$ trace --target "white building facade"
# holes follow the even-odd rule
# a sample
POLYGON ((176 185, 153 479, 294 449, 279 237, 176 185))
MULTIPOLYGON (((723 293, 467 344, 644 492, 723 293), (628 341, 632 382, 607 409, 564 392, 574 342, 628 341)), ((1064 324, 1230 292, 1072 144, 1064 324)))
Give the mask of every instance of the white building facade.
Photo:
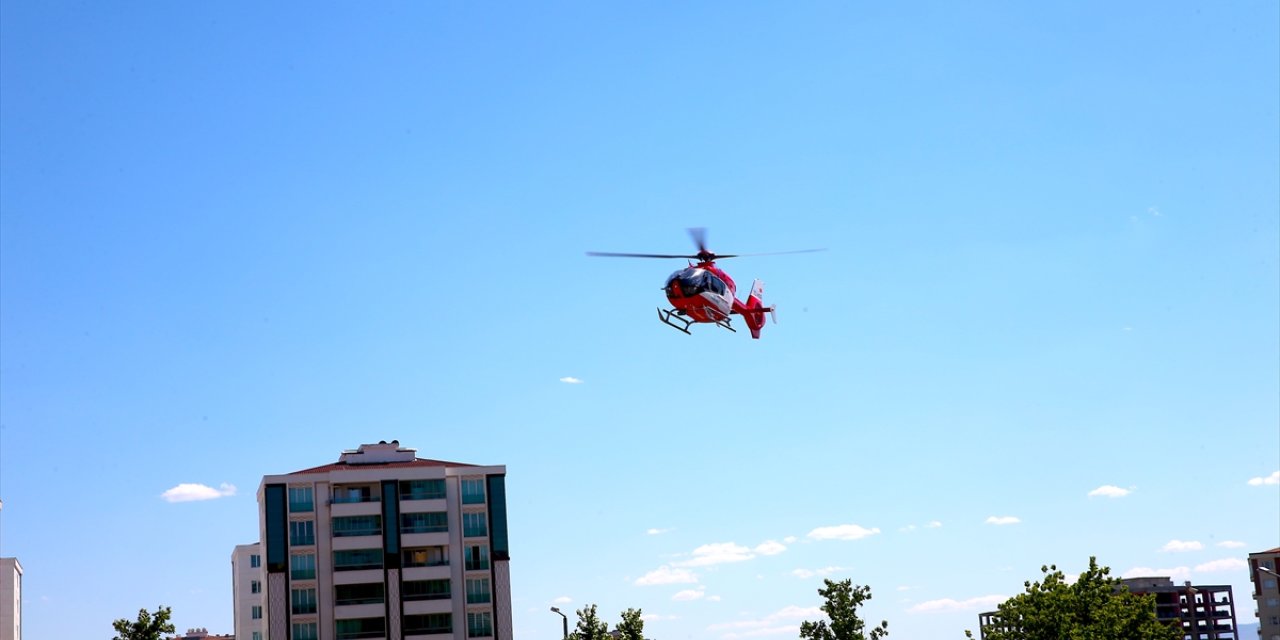
POLYGON ((232 573, 234 616, 234 638, 246 640, 264 640, 265 582, 265 572, 262 566, 262 552, 260 543, 237 545, 232 555, 232 573))
POLYGON ((22 582, 23 568, 16 558, 0 558, 0 640, 22 640, 22 582))
MULTIPOLYGON (((446 638, 511 640, 512 626, 504 467, 474 465, 417 458, 415 449, 403 448, 396 441, 365 445, 342 454, 338 462, 283 475, 264 476, 258 492, 261 549, 263 638, 267 640, 439 640, 446 638)), ((250 639, 237 628, 236 638, 250 639)))

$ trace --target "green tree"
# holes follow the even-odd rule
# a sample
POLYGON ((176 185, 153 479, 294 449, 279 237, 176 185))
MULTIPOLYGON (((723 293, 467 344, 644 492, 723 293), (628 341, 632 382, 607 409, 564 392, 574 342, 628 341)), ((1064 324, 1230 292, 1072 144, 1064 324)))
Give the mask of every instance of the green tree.
MULTIPOLYGON (((997 621, 982 630, 986 640, 1082 640, 1094 638, 1123 638, 1127 640, 1179 640, 1183 637, 1178 629, 1160 622, 1156 618, 1154 595, 1130 594, 1118 578, 1110 578, 1110 568, 1098 566, 1095 558, 1091 556, 1088 570, 1081 574, 1074 584, 1067 584, 1063 573, 1053 565, 1042 567, 1043 580, 1038 582, 1025 581, 1025 593, 1013 597, 998 606, 996 613, 997 621)), ((974 637, 971 631, 965 631, 967 639, 974 637)))
POLYGON ((592 604, 577 611, 578 620, 576 628, 569 635, 570 640, 609 640, 608 624, 598 618, 596 605, 592 604))
POLYGON ((616 635, 623 640, 644 640, 643 630, 644 624, 641 610, 629 608, 621 614, 622 621, 615 628, 616 635))
POLYGON ((888 635, 887 621, 883 621, 877 626, 872 627, 868 635, 864 635, 865 623, 858 615, 858 608, 872 597, 869 586, 852 585, 850 578, 837 582, 824 578, 825 588, 819 588, 818 593, 826 600, 821 609, 831 621, 803 622, 800 629, 800 637, 815 640, 877 640, 888 635))
POLYGON ((171 611, 170 607, 160 606, 153 614, 148 612, 145 608, 140 610, 136 621, 131 621, 122 618, 115 621, 112 625, 118 634, 112 640, 163 640, 163 634, 175 632, 175 627, 170 621, 171 611))

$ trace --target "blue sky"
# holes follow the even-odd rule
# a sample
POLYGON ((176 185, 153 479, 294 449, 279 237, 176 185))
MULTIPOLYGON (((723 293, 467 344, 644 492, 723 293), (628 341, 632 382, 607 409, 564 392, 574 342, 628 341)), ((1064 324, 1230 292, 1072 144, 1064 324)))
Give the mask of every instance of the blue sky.
POLYGON ((261 476, 320 465, 363 442, 398 439, 424 457, 507 466, 517 637, 557 637, 560 620, 546 609, 597 603, 607 619, 640 606, 656 638, 794 637, 800 619, 815 619, 822 575, 872 586, 868 618, 889 620, 893 639, 954 638, 1048 562, 1078 573, 1092 554, 1119 573, 1158 572, 1203 583, 1234 584, 1242 623, 1252 619, 1243 557, 1280 541, 1280 13, 1274 1, 1211 3, 380 3, 4 3, 0 8, 0 552, 24 563, 28 637, 107 637, 112 619, 167 603, 178 626, 231 632, 230 551, 257 538, 255 490, 261 476), (780 317, 760 339, 699 327, 690 338, 656 322, 662 281, 680 262, 587 259, 585 251, 685 252, 687 226, 708 226, 710 248, 721 253, 828 247, 827 253, 723 261, 743 288, 758 276, 780 317), (211 499, 170 502, 161 495, 184 484, 209 486, 211 499))

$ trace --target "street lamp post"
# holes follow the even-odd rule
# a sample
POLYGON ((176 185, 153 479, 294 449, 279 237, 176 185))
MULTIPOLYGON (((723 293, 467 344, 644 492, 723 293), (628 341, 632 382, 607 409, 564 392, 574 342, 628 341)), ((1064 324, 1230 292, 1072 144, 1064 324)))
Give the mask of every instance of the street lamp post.
POLYGON ((569 635, 568 630, 568 625, 567 616, 557 607, 553 606, 549 608, 553 612, 558 614, 562 617, 563 627, 563 639, 567 640, 569 635))

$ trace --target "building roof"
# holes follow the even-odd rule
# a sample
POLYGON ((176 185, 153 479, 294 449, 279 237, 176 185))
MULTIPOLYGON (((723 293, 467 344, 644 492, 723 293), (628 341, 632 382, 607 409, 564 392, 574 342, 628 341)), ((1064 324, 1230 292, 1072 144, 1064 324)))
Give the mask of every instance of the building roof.
POLYGON ((423 467, 475 467, 479 465, 429 459, 416 458, 410 461, 398 461, 375 463, 366 463, 352 464, 345 461, 341 461, 307 469, 292 472, 286 475, 294 475, 331 472, 345 470, 375 468, 400 468, 423 467))

